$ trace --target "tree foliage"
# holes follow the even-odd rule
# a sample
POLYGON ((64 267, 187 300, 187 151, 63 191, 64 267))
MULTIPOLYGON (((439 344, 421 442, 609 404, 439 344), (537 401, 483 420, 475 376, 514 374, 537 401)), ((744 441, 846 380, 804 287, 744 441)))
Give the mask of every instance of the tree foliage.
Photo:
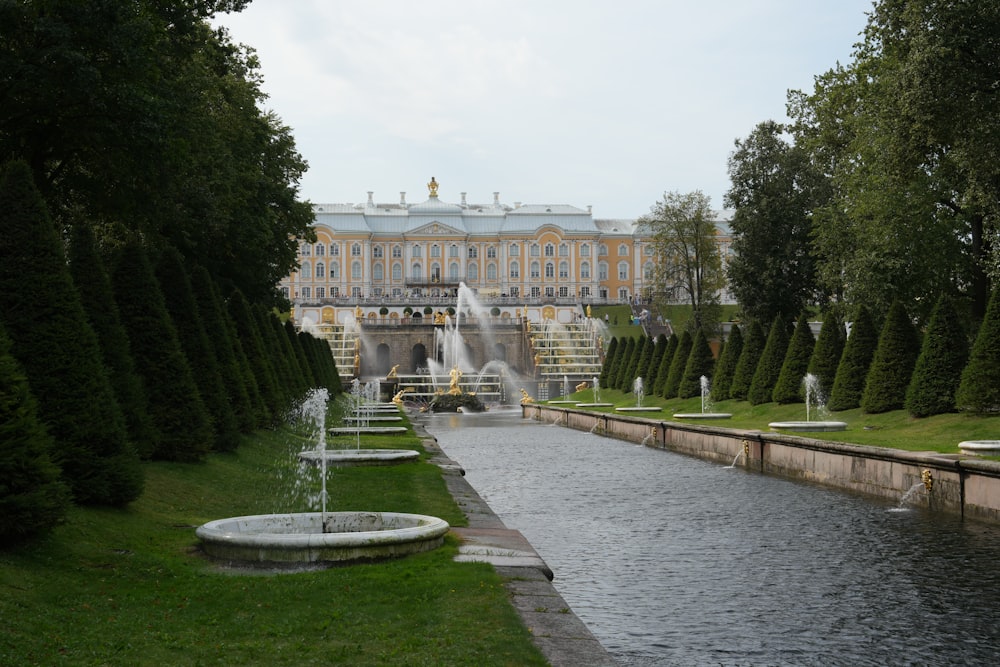
POLYGON ((733 374, 733 378, 730 387, 730 398, 740 400, 747 399, 752 380, 766 343, 766 335, 762 326, 759 321, 755 320, 750 323, 747 335, 733 374))
POLYGON ((666 293, 656 295, 659 300, 670 294, 676 294, 693 309, 689 327, 694 331, 701 327, 713 331, 719 320, 719 293, 726 284, 716 237, 716 228, 709 198, 699 191, 688 193, 668 192, 651 207, 651 212, 637 221, 637 225, 649 229, 656 254, 655 275, 654 280, 666 293))
POLYGON ((715 364, 715 358, 703 329, 698 329, 693 337, 691 350, 686 361, 678 391, 678 398, 689 398, 701 395, 701 380, 703 376, 711 380, 715 364))
POLYGON ((726 268, 730 288, 747 317, 768 322, 779 314, 789 320, 817 300, 817 286, 811 240, 812 228, 811 212, 826 195, 826 181, 813 168, 805 151, 785 140, 785 127, 771 120, 759 124, 745 141, 736 141, 736 149, 729 159, 730 190, 726 193, 725 204, 735 210, 731 222, 733 255, 726 268))
POLYGON ((711 397, 713 401, 721 401, 730 399, 730 389, 738 362, 744 346, 741 327, 734 324, 717 361, 712 378, 711 397))
POLYGON ((995 290, 972 347, 968 363, 963 371, 956 399, 959 408, 981 414, 994 413, 1000 409, 1000 384, 997 380, 1000 376, 1000 290, 995 290))
POLYGON ((790 342, 788 346, 772 396, 773 401, 782 404, 803 402, 805 398, 802 385, 815 345, 815 340, 810 327, 806 313, 803 311, 799 316, 790 342))
POLYGON ((830 397, 836 376, 837 370, 843 350, 845 339, 842 322, 833 310, 826 312, 807 371, 818 379, 820 392, 824 398, 830 397))
POLYGON ((845 344, 827 406, 830 410, 837 411, 853 409, 860 406, 868 371, 878 343, 878 334, 867 307, 860 306, 851 327, 850 332, 845 344))
POLYGON ((662 397, 667 399, 678 398, 680 385, 693 344, 693 338, 690 331, 685 330, 680 337, 676 350, 671 361, 668 374, 663 386, 662 397))
POLYGON ((771 325, 765 345, 751 381, 747 397, 751 404, 756 405, 771 402, 773 398, 773 391, 779 377, 789 342, 789 332, 784 318, 778 314, 771 325))

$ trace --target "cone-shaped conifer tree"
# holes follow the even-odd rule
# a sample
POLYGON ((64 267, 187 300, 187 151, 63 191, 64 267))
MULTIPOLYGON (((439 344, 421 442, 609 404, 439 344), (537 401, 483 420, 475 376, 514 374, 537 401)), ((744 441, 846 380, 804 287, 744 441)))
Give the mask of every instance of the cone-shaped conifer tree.
POLYGON ((653 393, 658 396, 663 396, 665 387, 667 382, 671 365, 677 349, 679 345, 679 339, 677 335, 672 333, 668 338, 666 347, 657 370, 656 382, 653 386, 653 393))
POLYGON ((693 346, 693 338, 690 332, 685 330, 679 340, 678 346, 671 363, 667 379, 664 385, 663 398, 668 399, 678 398, 679 390, 680 385, 690 352, 693 346))
POLYGON ((1000 289, 994 290, 971 350, 968 363, 963 371, 956 401, 959 408, 982 414, 993 413, 1000 409, 1000 335, 1000 289))
POLYGON ((860 306, 851 327, 838 368, 833 388, 827 406, 830 410, 837 411, 853 409, 860 406, 865 380, 877 345, 878 335, 869 312, 865 306, 860 306))
POLYGON ((943 295, 936 304, 924 335, 920 354, 917 360, 906 395, 905 407, 914 417, 923 417, 956 411, 956 394, 968 356, 969 349, 965 333, 950 299, 943 295))
POLYGON ((0 174, 0 296, 0 306, 11 342, 11 352, 23 369, 39 406, 39 415, 57 444, 52 454, 77 502, 84 504, 123 505, 139 497, 143 487, 143 475, 138 456, 126 433, 125 421, 103 365, 97 338, 87 320, 69 271, 61 239, 34 184, 29 168, 22 161, 8 164, 0 174))
POLYGON ((779 376, 789 342, 789 333, 783 317, 779 314, 772 323, 763 352, 755 370, 748 394, 748 399, 752 405, 756 405, 771 402, 773 398, 773 390, 779 376))
POLYGON ((609 377, 613 377, 613 372, 620 346, 618 337, 611 339, 606 351, 604 360, 599 378, 600 385, 603 387, 608 387, 609 377))
POLYGON ((668 337, 664 335, 660 335, 656 337, 652 356, 645 381, 646 394, 654 394, 656 385, 658 381, 658 375, 662 360, 668 346, 668 337))
POLYGON ((914 326, 901 302, 897 300, 891 305, 881 332, 875 354, 867 376, 861 404, 862 409, 868 413, 879 413, 900 409, 904 406, 907 389, 909 385, 920 346, 917 333, 914 326))
POLYGON ((815 339, 813 335, 805 311, 799 316, 794 333, 788 346, 778 379, 772 394, 772 400, 780 404, 785 404, 803 402, 805 398, 803 388, 803 379, 808 371, 808 365, 815 346, 815 339))
POLYGON ((746 400, 753 377, 766 343, 766 335, 761 324, 757 321, 752 321, 750 325, 735 369, 730 387, 730 399, 746 400))
POLYGON ((721 401, 730 399, 730 389, 738 361, 743 348, 743 341, 742 330, 738 325, 734 324, 721 352, 712 377, 711 398, 715 401, 721 401))
POLYGON ((691 398, 701 395, 701 377, 704 376, 710 380, 715 366, 715 359, 711 347, 703 330, 699 327, 693 338, 692 347, 687 359, 678 392, 679 398, 691 398))
POLYGON ((821 395, 827 398, 831 395, 845 341, 844 330, 840 319, 834 312, 828 312, 825 316, 812 356, 809 363, 808 372, 818 378, 821 395))

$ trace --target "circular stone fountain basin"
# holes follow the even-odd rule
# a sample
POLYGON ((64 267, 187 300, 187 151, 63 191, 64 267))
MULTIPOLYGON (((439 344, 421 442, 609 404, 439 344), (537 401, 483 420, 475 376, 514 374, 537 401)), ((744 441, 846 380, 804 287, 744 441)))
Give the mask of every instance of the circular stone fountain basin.
POLYGON ((382 423, 391 422, 400 422, 403 418, 399 416, 373 415, 373 416, 363 416, 344 417, 342 421, 351 423, 358 422, 382 423))
POLYGON ((959 443, 959 448, 962 453, 970 455, 977 455, 1000 456, 1000 440, 973 440, 971 441, 964 441, 959 443))
POLYGON ((717 413, 709 412, 707 413, 674 413, 673 417, 677 419, 691 419, 695 420, 700 419, 704 420, 721 419, 728 419, 732 417, 732 413, 717 413))
POLYGON ((783 422, 772 422, 768 424, 771 429, 792 431, 809 432, 819 432, 842 431, 846 429, 847 425, 845 422, 837 421, 787 421, 783 422))
POLYGON ((367 427, 337 427, 328 429, 328 434, 333 435, 374 434, 397 434, 406 432, 408 428, 401 426, 382 426, 374 427, 371 426, 367 427))
POLYGON ((327 449, 322 452, 314 450, 300 452, 298 456, 299 460, 319 464, 323 458, 330 465, 338 467, 392 465, 417 460, 419 456, 419 452, 415 450, 389 449, 356 449, 352 450, 344 449, 327 449))
POLYGON ((383 559, 431 550, 440 546, 450 526, 446 521, 433 516, 388 512, 326 512, 326 532, 323 531, 323 514, 319 512, 307 513, 258 515, 228 518, 209 522, 197 528, 196 533, 205 552, 213 558, 247 564, 272 565, 276 563, 342 563, 383 559))
POLYGON ((592 403, 577 403, 575 407, 610 407, 614 405, 613 403, 596 402, 592 403))
POLYGON ((634 407, 619 407, 615 408, 615 412, 660 412, 662 408, 657 406, 641 407, 636 406, 634 407))

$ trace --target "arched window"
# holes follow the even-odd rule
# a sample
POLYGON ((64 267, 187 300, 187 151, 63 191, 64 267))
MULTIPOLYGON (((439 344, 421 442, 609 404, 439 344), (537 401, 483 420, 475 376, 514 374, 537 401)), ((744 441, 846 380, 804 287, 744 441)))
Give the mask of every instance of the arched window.
POLYGON ((477 263, 471 262, 467 268, 467 278, 471 281, 478 281, 479 277, 478 272, 478 267, 477 263))
POLYGON ((533 243, 530 247, 530 257, 536 257, 540 256, 540 247, 537 243, 533 243))
POLYGON ((320 257, 325 256, 325 245, 321 243, 317 243, 314 248, 316 257, 320 257))
POLYGON ((487 276, 487 280, 492 281, 497 281, 497 268, 496 264, 491 262, 487 266, 487 271, 486 269, 487 276))
POLYGON ((362 267, 360 261, 354 261, 351 265, 351 276, 352 280, 360 280, 362 276, 362 267))
POLYGON ((580 255, 583 257, 589 257, 591 253, 591 248, 590 244, 585 243, 580 246, 580 255))
POLYGON ((643 266, 643 281, 649 281, 653 280, 654 268, 654 264, 650 261, 646 261, 643 266))
POLYGON ((618 246, 618 256, 629 256, 629 248, 627 244, 623 243, 618 246))
POLYGON ((372 257, 378 259, 383 258, 383 251, 384 253, 383 246, 377 245, 372 247, 372 257))
POLYGON ((555 254, 555 246, 551 243, 547 243, 544 248, 544 253, 545 257, 553 257, 555 254))
POLYGON ((509 255, 512 257, 516 257, 520 255, 520 247, 517 243, 512 243, 509 248, 509 255))
POLYGON ((420 263, 413 263, 411 269, 411 277, 414 279, 420 279, 422 276, 422 267, 420 263))
POLYGON ((449 279, 456 282, 460 277, 459 268, 459 264, 456 262, 454 262, 449 265, 449 279))
POLYGON ((340 279, 340 265, 339 260, 330 263, 329 267, 330 271, 329 271, 331 279, 340 279))
POLYGON ((310 262, 303 262, 300 268, 300 277, 304 279, 311 279, 312 275, 312 268, 310 262))
POLYGON ((393 245, 391 250, 391 254, 392 258, 402 258, 402 247, 398 245, 393 245))
POLYGON ((598 247, 598 255, 601 256, 607 256, 608 252, 607 245, 603 243, 601 243, 598 247))
POLYGON ((382 281, 384 278, 384 269, 382 263, 375 263, 372 268, 372 274, 373 280, 378 281, 382 281))
POLYGON ((497 255, 497 248, 494 246, 488 246, 486 250, 486 255, 488 259, 496 259, 497 255))
POLYGON ((519 279, 520 275, 519 262, 513 260, 510 264, 510 279, 519 279))
POLYGON ((413 245, 411 254, 413 258, 420 258, 422 255, 422 250, 420 245, 413 245))
POLYGON ((605 281, 608 279, 608 264, 605 262, 600 262, 598 266, 598 280, 605 281))
POLYGON ((330 256, 336 257, 340 257, 340 248, 339 244, 330 244, 330 256))
POLYGON ((402 280, 402 268, 401 264, 397 262, 392 265, 392 280, 397 282, 402 280))
POLYGON ((362 248, 360 243, 354 243, 351 247, 351 257, 360 257, 362 253, 362 248))
POLYGON ((530 278, 535 279, 540 278, 540 262, 535 261, 530 264, 530 278))
POLYGON ((324 278, 326 274, 325 265, 323 262, 317 262, 315 268, 315 278, 324 278))
POLYGON ((591 275, 591 268, 589 262, 582 262, 580 266, 580 277, 585 280, 590 279, 591 275))
POLYGON ((545 262, 545 278, 550 279, 555 277, 555 267, 553 262, 545 262))
POLYGON ((618 263, 618 280, 629 280, 629 262, 623 261, 618 263))
POLYGON ((478 258, 478 248, 475 246, 469 246, 467 253, 468 259, 474 259, 478 258))
POLYGON ((569 263, 566 261, 560 261, 559 266, 559 278, 564 279, 569 277, 569 263))

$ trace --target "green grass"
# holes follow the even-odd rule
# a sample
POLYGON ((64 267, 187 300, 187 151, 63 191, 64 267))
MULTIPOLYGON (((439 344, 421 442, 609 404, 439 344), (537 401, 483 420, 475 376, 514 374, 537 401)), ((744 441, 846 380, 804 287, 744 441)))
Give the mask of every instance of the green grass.
MULTIPOLYGON (((193 528, 209 520, 254 513, 312 510, 307 498, 317 492, 318 478, 299 485, 293 453, 302 449, 302 437, 287 429, 250 436, 236 453, 212 455, 204 464, 147 463, 145 494, 125 510, 75 508, 64 525, 30 544, 0 552, 0 664, 8 665, 311 665, 545 665, 510 602, 499 577, 490 565, 453 562, 458 545, 450 535, 441 549, 381 563, 344 566, 321 571, 272 575, 224 573, 200 554, 193 528)), ((438 469, 427 462, 418 438, 409 434, 364 441, 364 446, 416 449, 423 453, 422 461, 389 467, 331 469, 328 481, 331 510, 401 511, 432 514, 460 526, 466 521, 447 491, 438 469)))
MULTIPOLYGON (((958 443, 967 440, 1000 439, 1000 416, 983 417, 966 414, 949 414, 917 419, 902 410, 879 414, 865 414, 859 409, 832 413, 819 417, 812 415, 812 419, 828 419, 847 423, 847 430, 840 432, 828 432, 808 435, 831 441, 915 451, 931 451, 950 454, 959 454, 958 443)), ((745 401, 722 401, 714 404, 710 411, 732 413, 732 419, 700 424, 729 428, 769 431, 768 423, 775 421, 800 421, 806 419, 805 404, 781 405, 770 403, 754 406, 745 401)), ((634 416, 671 420, 673 413, 701 412, 700 398, 667 400, 646 396, 642 405, 663 407, 662 413, 639 414, 634 416)), ((601 389, 601 402, 614 403, 613 407, 592 409, 604 412, 613 412, 615 407, 635 406, 635 394, 601 389)), ((571 394, 571 399, 589 402, 594 398, 591 389, 571 394)))

